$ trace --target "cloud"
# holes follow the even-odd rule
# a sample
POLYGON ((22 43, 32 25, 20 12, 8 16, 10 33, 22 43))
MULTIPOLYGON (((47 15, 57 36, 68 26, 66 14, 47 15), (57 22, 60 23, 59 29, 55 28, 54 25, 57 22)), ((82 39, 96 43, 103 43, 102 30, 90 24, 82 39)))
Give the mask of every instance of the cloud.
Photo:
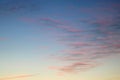
POLYGON ((50 18, 39 18, 38 20, 51 23, 61 25, 66 24, 58 20, 50 18))
POLYGON ((64 72, 69 72, 67 73, 75 72, 79 72, 83 70, 88 70, 101 65, 103 62, 104 64, 103 59, 107 59, 109 56, 116 55, 120 52, 119 48, 120 48, 120 27, 120 21, 119 8, 118 10, 119 5, 111 4, 113 5, 104 5, 104 8, 103 6, 88 8, 83 8, 84 11, 88 11, 85 14, 90 17, 83 19, 82 18, 80 22, 84 24, 87 24, 88 27, 84 29, 80 27, 72 26, 68 26, 72 23, 69 23, 69 25, 63 26, 64 25, 58 27, 64 30, 64 33, 68 34, 67 35, 63 35, 63 37, 59 37, 60 39, 58 41, 67 46, 64 50, 60 51, 61 55, 58 55, 59 58, 55 58, 62 62, 63 62, 63 66, 59 66, 56 68, 54 69, 64 72))
POLYGON ((18 12, 20 13, 23 12, 21 13, 25 12, 33 10, 31 11, 35 10, 34 11, 38 9, 38 5, 33 2, 30 0, 29 1, 29 2, 28 4, 28 0, 24 1, 23 0, 19 1, 11 0, 13 1, 4 1, 2 2, 1 0, 0 7, 0 15, 6 15, 13 14, 14 12, 14 14, 18 12))
POLYGON ((98 64, 89 62, 73 62, 75 63, 70 63, 72 64, 67 66, 63 66, 59 68, 58 69, 58 70, 69 73, 76 73, 76 72, 88 70, 90 68, 96 67, 98 64))
POLYGON ((0 78, 0 80, 4 80, 17 79, 26 78, 33 77, 39 74, 39 73, 35 74, 24 74, 13 76, 11 76, 0 78))
POLYGON ((113 5, 95 6, 97 7, 82 8, 81 13, 83 12, 84 14, 88 16, 89 17, 84 17, 84 19, 81 18, 80 23, 84 24, 82 25, 83 26, 74 23, 76 22, 72 22, 75 24, 70 23, 69 21, 67 22, 56 19, 49 17, 31 18, 27 18, 23 20, 31 23, 32 22, 39 25, 43 25, 48 27, 53 28, 57 31, 61 31, 61 34, 57 34, 61 36, 57 36, 59 42, 64 45, 67 46, 64 50, 60 52, 60 55, 55 55, 59 57, 58 58, 54 58, 64 63, 64 62, 67 64, 60 67, 58 66, 53 67, 54 69, 59 70, 65 72, 79 72, 79 71, 84 69, 86 70, 99 66, 102 62, 103 64, 102 59, 107 59, 109 56, 118 54, 119 52, 120 44, 120 36, 119 38, 120 32, 120 18, 119 11, 120 13, 118 6, 119 8, 119 5, 111 4, 113 5), (87 25, 87 27, 85 26, 84 25, 87 25), (101 62, 98 61, 101 60, 101 62), (97 64, 98 62, 99 64, 97 64))
POLYGON ((52 28, 66 32, 71 33, 77 33, 84 32, 84 30, 80 29, 75 26, 73 26, 69 25, 69 22, 58 20, 60 19, 56 19, 48 17, 43 17, 33 18, 25 17, 27 18, 24 17, 19 19, 21 20, 28 23, 33 24, 31 23, 39 25, 43 25, 47 27, 52 28))

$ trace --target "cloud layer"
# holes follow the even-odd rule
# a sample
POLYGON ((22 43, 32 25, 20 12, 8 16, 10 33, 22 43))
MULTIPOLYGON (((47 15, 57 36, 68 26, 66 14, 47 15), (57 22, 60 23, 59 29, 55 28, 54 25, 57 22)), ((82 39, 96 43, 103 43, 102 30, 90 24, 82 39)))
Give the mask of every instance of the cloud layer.
POLYGON ((89 28, 84 29, 82 28, 73 26, 68 28, 64 28, 66 29, 65 33, 68 35, 63 35, 62 39, 59 40, 62 44, 67 46, 69 47, 59 53, 63 54, 57 59, 60 59, 64 63, 68 64, 57 68, 58 70, 66 72, 78 72, 83 70, 87 70, 97 66, 101 65, 103 59, 107 59, 109 56, 116 55, 120 53, 120 35, 120 16, 119 14, 120 12, 118 8, 119 7, 119 3, 118 5, 114 4, 111 4, 111 5, 103 7, 101 6, 93 8, 82 8, 81 14, 83 12, 87 15, 91 17, 87 18, 89 17, 80 20, 80 24, 81 23, 87 24, 89 28), (101 13, 98 13, 99 12, 101 13))
POLYGON ((80 13, 87 17, 82 18, 80 15, 79 17, 77 25, 75 22, 71 23, 68 21, 63 21, 49 17, 31 18, 22 18, 22 22, 23 21, 30 23, 32 22, 32 23, 40 25, 40 26, 43 25, 46 27, 53 28, 53 29, 61 31, 61 34, 57 34, 58 36, 57 35, 58 42, 68 47, 58 53, 62 54, 60 56, 56 55, 58 59, 58 61, 60 60, 61 62, 66 63, 66 65, 60 66, 55 66, 55 69, 66 72, 78 72, 83 70, 87 70, 97 66, 101 65, 102 61, 102 59, 107 59, 107 57, 114 55, 116 55, 120 53, 120 17, 119 12, 120 14, 119 6, 120 8, 119 4, 116 4, 112 3, 114 4, 95 6, 97 7, 80 7, 79 9, 77 8, 80 13))
POLYGON ((0 80, 6 80, 15 79, 19 79, 26 78, 33 77, 39 74, 23 74, 21 75, 11 76, 0 78, 0 80))

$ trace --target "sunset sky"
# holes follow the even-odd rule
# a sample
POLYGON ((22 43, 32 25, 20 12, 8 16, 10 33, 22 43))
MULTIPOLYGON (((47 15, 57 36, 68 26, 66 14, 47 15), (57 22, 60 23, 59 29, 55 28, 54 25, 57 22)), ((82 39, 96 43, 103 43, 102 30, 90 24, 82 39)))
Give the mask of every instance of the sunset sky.
POLYGON ((0 80, 120 80, 120 0, 0 0, 0 80))

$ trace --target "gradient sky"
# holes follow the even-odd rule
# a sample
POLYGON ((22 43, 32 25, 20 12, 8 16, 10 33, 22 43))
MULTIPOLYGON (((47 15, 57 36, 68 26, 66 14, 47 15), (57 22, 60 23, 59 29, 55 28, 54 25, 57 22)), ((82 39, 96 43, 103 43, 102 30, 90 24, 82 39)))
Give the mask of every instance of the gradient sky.
POLYGON ((120 80, 120 0, 0 0, 0 80, 120 80))

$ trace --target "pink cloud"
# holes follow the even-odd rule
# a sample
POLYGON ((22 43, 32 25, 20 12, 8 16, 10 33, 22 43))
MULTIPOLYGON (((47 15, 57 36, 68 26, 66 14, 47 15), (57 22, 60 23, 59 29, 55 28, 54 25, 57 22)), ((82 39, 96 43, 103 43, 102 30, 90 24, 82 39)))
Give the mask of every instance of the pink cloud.
POLYGON ((98 65, 96 63, 84 62, 75 62, 70 65, 59 68, 60 71, 63 71, 68 73, 72 73, 80 71, 84 71, 92 68, 98 65))
POLYGON ((79 50, 71 50, 65 53, 74 54, 84 54, 86 53, 79 50))
POLYGON ((21 75, 11 76, 0 78, 0 80, 4 80, 15 79, 27 78, 32 77, 37 75, 39 74, 23 74, 21 75))
POLYGON ((54 24, 56 24, 63 25, 64 23, 58 20, 50 18, 41 18, 37 20, 43 21, 50 22, 54 24))
POLYGON ((58 41, 62 44, 66 46, 65 50, 61 51, 61 55, 56 55, 54 59, 56 59, 62 62, 67 64, 60 67, 50 67, 50 69, 59 70, 65 72, 78 72, 81 70, 85 70, 93 68, 99 66, 99 64, 103 62, 99 62, 96 60, 101 59, 107 58, 111 55, 118 53, 119 52, 115 52, 120 48, 120 45, 118 44, 120 41, 118 41, 119 37, 119 31, 112 26, 118 24, 119 24, 116 19, 116 15, 113 15, 113 13, 116 13, 114 9, 113 11, 113 8, 108 6, 108 7, 105 8, 103 7, 92 8, 94 9, 89 8, 85 9, 83 8, 87 15, 90 16, 89 19, 81 20, 81 22, 85 22, 85 24, 88 24, 90 28, 92 27, 92 29, 86 29, 84 30, 80 29, 80 27, 71 25, 71 23, 66 24, 66 22, 58 20, 51 18, 38 18, 31 20, 33 19, 24 19, 29 22, 34 22, 34 20, 36 24, 40 24, 49 25, 53 28, 63 31, 63 33, 56 37, 60 38, 59 39, 58 41), (107 15, 106 14, 106 13, 111 13, 107 15), (111 29, 112 28, 114 29, 111 29), (118 38, 115 38, 116 37, 118 38))
POLYGON ((72 43, 68 43, 68 45, 78 47, 85 46, 89 46, 91 44, 84 42, 70 42, 72 43))
POLYGON ((21 18, 22 21, 28 22, 32 23, 31 22, 38 25, 42 25, 53 26, 49 29, 54 28, 55 28, 68 32, 73 32, 74 33, 78 32, 82 32, 84 31, 73 26, 69 26, 68 24, 70 23, 67 23, 67 22, 54 19, 50 18, 21 18))
MULTIPOLYGON (((72 46, 77 46, 75 45, 80 46, 82 46, 82 47, 78 49, 77 48, 69 49, 68 49, 61 51, 61 53, 65 54, 57 59, 59 59, 64 62, 65 62, 69 65, 55 68, 53 68, 64 72, 78 72, 82 70, 88 70, 95 67, 99 66, 102 62, 99 63, 97 60, 99 59, 103 59, 108 57, 112 55, 113 53, 115 54, 119 52, 116 52, 117 48, 119 48, 120 47, 119 44, 117 46, 115 43, 109 44, 103 44, 94 42, 93 44, 93 42, 85 44, 80 42, 72 42, 76 44, 74 45, 72 43, 72 46), (87 46, 87 47, 82 48, 84 47, 83 46, 87 46), (114 47, 117 47, 115 50, 114 47), (91 45, 93 46, 88 46, 90 45, 91 45)), ((106 40, 108 42, 109 38, 108 40, 106 36, 106 39, 103 39, 101 40, 104 41, 106 40)))

